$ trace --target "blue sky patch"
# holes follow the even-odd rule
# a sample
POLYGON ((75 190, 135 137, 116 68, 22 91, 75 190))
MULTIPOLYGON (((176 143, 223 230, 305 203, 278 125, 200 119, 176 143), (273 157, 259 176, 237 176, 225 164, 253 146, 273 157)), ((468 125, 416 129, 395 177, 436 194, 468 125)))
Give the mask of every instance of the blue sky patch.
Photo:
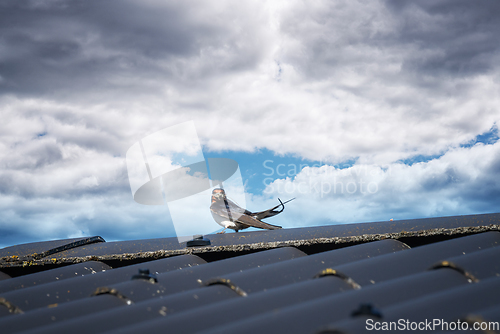
POLYGON ((262 149, 256 152, 226 151, 217 152, 209 151, 204 146, 203 151, 206 158, 227 158, 232 159, 238 162, 241 174, 247 191, 253 194, 261 194, 265 188, 265 184, 269 184, 273 180, 287 177, 292 178, 302 170, 306 166, 310 167, 314 166, 318 167, 325 164, 319 161, 313 161, 299 158, 289 155, 280 156, 267 149, 262 149))
MULTIPOLYGON (((319 167, 328 164, 326 162, 304 159, 289 155, 276 155, 273 151, 266 149, 262 149, 256 152, 226 151, 216 152, 208 151, 206 147, 202 147, 205 158, 228 158, 237 161, 241 172, 246 191, 253 194, 261 194, 267 185, 276 179, 293 178, 305 167, 319 167)), ((351 167, 356 163, 357 159, 351 159, 333 166, 339 169, 343 169, 351 167)))
MULTIPOLYGON (((472 147, 478 143, 481 143, 487 145, 492 145, 496 143, 499 139, 498 127, 495 124, 490 130, 482 134, 477 135, 474 139, 465 144, 460 145, 461 148, 468 148, 472 147)), ((423 162, 427 162, 432 160, 437 159, 444 155, 446 152, 441 153, 443 154, 427 155, 423 155, 419 154, 406 159, 401 159, 396 162, 402 163, 406 165, 412 166, 414 164, 423 162)))
POLYGON ((412 166, 414 164, 423 162, 427 162, 432 160, 437 159, 444 155, 444 152, 443 154, 431 155, 416 155, 406 159, 401 159, 396 162, 402 163, 406 165, 412 166))
POLYGON ((486 145, 491 145, 496 143, 499 139, 498 127, 495 124, 490 130, 482 134, 478 135, 472 140, 465 144, 460 145, 460 147, 467 148, 471 147, 478 143, 482 143, 486 145))

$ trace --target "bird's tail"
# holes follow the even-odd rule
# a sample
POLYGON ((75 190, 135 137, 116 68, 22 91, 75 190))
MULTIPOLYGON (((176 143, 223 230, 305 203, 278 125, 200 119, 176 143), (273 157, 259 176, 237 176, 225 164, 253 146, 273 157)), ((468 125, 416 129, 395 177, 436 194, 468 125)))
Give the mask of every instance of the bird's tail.
POLYGON ((284 204, 285 204, 295 199, 296 198, 293 198, 285 202, 282 202, 278 197, 280 204, 270 209, 261 212, 251 213, 249 214, 260 220, 263 219, 274 216, 282 212, 283 212, 284 208, 285 208, 284 204), (280 207, 282 207, 281 210, 275 210, 279 208, 280 207))

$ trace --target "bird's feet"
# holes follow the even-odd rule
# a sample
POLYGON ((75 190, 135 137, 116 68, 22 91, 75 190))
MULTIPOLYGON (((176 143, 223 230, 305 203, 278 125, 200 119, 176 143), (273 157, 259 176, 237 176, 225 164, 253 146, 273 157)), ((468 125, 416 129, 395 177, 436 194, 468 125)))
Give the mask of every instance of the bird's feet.
POLYGON ((220 231, 222 232, 217 232, 217 234, 225 234, 225 231, 220 231))

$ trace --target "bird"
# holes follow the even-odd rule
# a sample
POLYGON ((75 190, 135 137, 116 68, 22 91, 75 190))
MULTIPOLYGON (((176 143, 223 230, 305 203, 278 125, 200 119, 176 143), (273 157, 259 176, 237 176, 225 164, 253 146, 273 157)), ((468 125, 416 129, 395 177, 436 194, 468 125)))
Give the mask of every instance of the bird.
POLYGON ((283 203, 278 197, 280 204, 270 209, 259 212, 251 212, 242 208, 226 197, 225 189, 219 188, 215 188, 212 192, 212 203, 210 207, 211 214, 216 222, 224 228, 219 234, 224 233, 227 228, 237 231, 252 227, 271 230, 280 229, 283 227, 266 223, 260 220, 262 219, 274 216, 282 212, 285 204, 296 198, 293 198, 283 203), (280 210, 275 210, 281 207, 283 208, 280 210))

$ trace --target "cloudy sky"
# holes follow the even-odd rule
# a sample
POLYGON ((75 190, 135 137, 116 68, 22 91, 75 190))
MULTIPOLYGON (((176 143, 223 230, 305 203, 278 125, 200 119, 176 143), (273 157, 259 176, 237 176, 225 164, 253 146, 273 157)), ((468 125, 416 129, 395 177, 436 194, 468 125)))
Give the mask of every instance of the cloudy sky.
POLYGON ((173 236, 175 232, 167 206, 144 206, 133 201, 127 173, 126 153, 130 146, 152 133, 188 121, 194 121, 205 157, 226 157, 238 161, 246 190, 246 207, 257 212, 277 204, 277 199, 296 198, 282 214, 268 221, 286 228, 305 226, 500 212, 500 143, 497 129, 500 123, 500 1, 437 0, 408 1, 316 0, 231 1, 151 0, 132 1, 0 0, 0 247, 42 240, 99 235, 108 241, 173 236))

